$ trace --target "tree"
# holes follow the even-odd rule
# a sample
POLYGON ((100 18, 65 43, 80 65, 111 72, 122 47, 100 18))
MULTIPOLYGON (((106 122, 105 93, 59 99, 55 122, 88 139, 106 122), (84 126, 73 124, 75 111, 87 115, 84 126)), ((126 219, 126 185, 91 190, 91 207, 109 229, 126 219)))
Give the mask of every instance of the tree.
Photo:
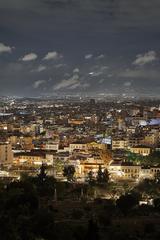
POLYGON ((40 174, 39 172, 38 177, 40 181, 40 182, 44 182, 46 179, 47 174, 46 171, 46 166, 42 163, 41 167, 40 168, 40 174))
POLYGON ((109 179, 109 173, 107 169, 105 169, 103 173, 103 179, 104 183, 108 183, 109 179))
MULTIPOLYGON (((41 197, 38 192, 40 187, 43 189, 44 195, 52 187, 53 189, 54 185, 52 181, 53 178, 46 176, 45 172, 43 167, 40 176, 45 176, 45 181, 40 182, 38 176, 34 177, 25 176, 21 181, 15 181, 8 183, 6 188, 0 189, 0 235, 2 240, 17 240, 19 239, 24 240, 45 239, 50 240, 55 239, 54 210, 48 205, 48 201, 45 202, 45 208, 40 203, 41 197)), ((52 192, 52 199, 53 197, 53 190, 52 192)))
POLYGON ((107 169, 106 169, 103 171, 102 172, 102 168, 100 164, 97 174, 97 183, 102 184, 107 184, 109 180, 109 174, 107 169))
POLYGON ((97 182, 99 183, 103 183, 103 174, 101 165, 99 165, 99 168, 97 174, 97 182))
POLYGON ((65 166, 63 170, 63 176, 66 177, 68 182, 73 182, 74 181, 75 167, 72 165, 67 165, 69 166, 65 166))
POLYGON ((160 198, 157 198, 153 200, 154 205, 157 210, 160 210, 160 198))
POLYGON ((158 151, 153 151, 153 152, 149 154, 151 155, 146 156, 146 161, 148 165, 151 164, 160 164, 160 152, 158 151))
POLYGON ((38 175, 36 176, 38 177, 29 177, 29 179, 28 180, 32 182, 34 184, 37 191, 39 195, 39 196, 44 197, 46 197, 53 196, 55 189, 55 185, 56 181, 54 177, 50 176, 47 175, 46 169, 47 169, 45 165, 43 163, 40 168, 40 171, 38 175))
POLYGON ((55 176, 59 173, 62 173, 64 164, 64 162, 60 160, 58 158, 56 159, 55 160, 54 164, 55 176))
POLYGON ((92 170, 88 172, 87 180, 89 184, 90 185, 94 185, 95 181, 94 174, 93 176, 93 171, 92 170))
POLYGON ((145 163, 146 162, 146 158, 143 156, 139 154, 133 153, 129 151, 127 151, 126 156, 128 162, 132 162, 137 164, 138 163, 145 163))
POLYGON ((154 198, 159 197, 160 193, 159 182, 156 181, 156 179, 144 179, 143 181, 139 182, 139 183, 135 188, 135 190, 142 194, 143 196, 149 198, 147 197, 151 197, 154 198))
POLYGON ((122 195, 116 202, 117 207, 123 212, 121 213, 127 214, 129 210, 130 210, 137 205, 138 205, 139 201, 139 198, 137 194, 131 193, 130 194, 122 195))

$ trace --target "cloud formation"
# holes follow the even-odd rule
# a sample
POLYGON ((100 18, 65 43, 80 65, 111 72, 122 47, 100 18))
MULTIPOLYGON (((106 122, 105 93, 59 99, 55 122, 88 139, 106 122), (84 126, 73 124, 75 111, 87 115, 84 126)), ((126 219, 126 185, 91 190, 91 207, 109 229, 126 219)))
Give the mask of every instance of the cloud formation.
POLYGON ((44 60, 54 60, 58 58, 59 54, 55 51, 51 52, 48 52, 44 58, 44 60))
POLYGON ((46 70, 46 66, 42 65, 38 65, 40 66, 36 69, 37 72, 41 72, 45 70, 46 70))
POLYGON ((53 88, 55 90, 60 90, 66 88, 70 88, 71 90, 71 87, 75 86, 73 85, 79 86, 76 84, 79 84, 79 76, 76 74, 75 73, 72 77, 67 80, 65 80, 65 79, 60 82, 61 83, 56 84, 53 88))
POLYGON ((156 60, 157 58, 156 52, 154 51, 150 51, 144 54, 145 55, 141 54, 137 55, 136 59, 133 63, 133 65, 137 65, 142 66, 146 64, 150 63, 156 60))
POLYGON ((88 54, 86 55, 85 56, 86 61, 87 60, 92 58, 93 56, 93 54, 88 54))
POLYGON ((46 83, 46 81, 44 80, 38 80, 34 82, 33 87, 35 89, 39 88, 42 84, 46 83))
POLYGON ((4 45, 6 44, 0 43, 0 53, 11 53, 12 51, 12 47, 8 46, 4 45))
POLYGON ((69 87, 68 89, 73 90, 81 86, 81 84, 82 83, 78 82, 74 84, 69 87))
POLYGON ((75 68, 74 70, 73 68, 73 73, 79 73, 80 72, 79 68, 75 68))
POLYGON ((32 61, 37 59, 38 58, 37 54, 33 53, 28 53, 30 54, 27 54, 20 60, 25 61, 32 61))
POLYGON ((105 57, 104 54, 101 54, 95 58, 98 60, 103 59, 105 57))
POLYGON ((127 69, 127 70, 120 73, 119 76, 120 77, 127 78, 131 79, 129 78, 138 79, 148 79, 152 80, 155 79, 159 79, 160 74, 159 70, 149 69, 143 69, 139 68, 141 69, 127 69))

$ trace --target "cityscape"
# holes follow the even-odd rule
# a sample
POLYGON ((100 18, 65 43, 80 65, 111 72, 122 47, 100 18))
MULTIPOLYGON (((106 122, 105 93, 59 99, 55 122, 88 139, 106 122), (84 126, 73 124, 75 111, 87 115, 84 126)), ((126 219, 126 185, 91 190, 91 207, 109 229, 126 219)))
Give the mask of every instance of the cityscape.
MULTIPOLYGON (((0 132, 0 155, 1 165, 0 178, 4 186, 21 183, 20 189, 26 188, 25 184, 29 184, 30 180, 36 186, 40 204, 50 205, 54 210, 57 209, 57 213, 54 213, 56 221, 60 218, 62 222, 67 218, 74 222, 83 220, 83 225, 87 220, 91 221, 90 217, 95 214, 93 225, 100 221, 99 225, 110 229, 111 220, 116 213, 120 219, 116 220, 122 222, 121 214, 112 209, 116 207, 126 216, 135 218, 136 214, 134 211, 138 211, 143 217, 141 221, 148 221, 148 217, 142 215, 155 214, 159 207, 160 167, 160 100, 141 100, 135 101, 128 99, 122 99, 120 100, 112 99, 112 101, 72 97, 65 99, 17 98, 1 97, 0 132), (60 208, 65 208, 69 204, 75 205, 74 209, 70 208, 67 212, 63 213, 63 218, 59 216, 60 208), (97 212, 97 206, 106 205, 106 213, 101 209, 102 213, 97 212), (91 209, 89 213, 83 213, 82 207, 87 206, 91 209), (41 187, 35 181, 40 181, 41 187), (108 216, 108 211, 111 211, 108 216)), ((99 239, 95 230, 95 226, 92 228, 94 239, 99 239)), ((105 240, 106 234, 103 228, 101 235, 105 240)), ((17 204, 21 204, 26 200, 21 201, 17 199, 17 204)))
POLYGON ((1 97, 0 129, 1 135, 1 165, 3 166, 0 176, 20 179, 22 172, 35 176, 42 163, 49 169, 49 175, 53 176, 61 181, 67 181, 63 171, 65 167, 73 166, 75 172, 72 180, 83 183, 87 181, 88 174, 92 173, 95 179, 99 168, 102 167, 102 172, 107 169, 111 181, 128 180, 138 182, 143 179, 148 178, 153 179, 160 170, 159 160, 160 154, 159 134, 160 120, 160 102, 157 100, 139 102, 129 101, 97 101, 94 99, 85 99, 71 98, 67 100, 61 99, 17 99, 1 97))
POLYGON ((0 7, 0 240, 133 240, 160 240, 160 89, 160 2, 156 0, 104 0, 88 0, 84 1, 76 0, 0 0, 0 7))

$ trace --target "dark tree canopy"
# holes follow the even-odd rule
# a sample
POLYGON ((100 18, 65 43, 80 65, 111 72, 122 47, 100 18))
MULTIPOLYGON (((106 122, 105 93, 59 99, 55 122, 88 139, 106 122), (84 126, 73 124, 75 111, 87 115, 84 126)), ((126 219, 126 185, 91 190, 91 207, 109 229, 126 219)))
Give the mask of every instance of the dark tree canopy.
POLYGON ((103 172, 102 169, 101 165, 99 165, 99 169, 98 170, 96 179, 98 184, 107 184, 109 180, 109 174, 107 169, 106 168, 103 172))
POLYGON ((90 170, 87 177, 87 181, 90 185, 94 185, 95 181, 95 178, 93 174, 93 173, 92 169, 91 172, 90 170))
POLYGON ((40 168, 40 173, 38 175, 39 180, 42 182, 46 180, 47 173, 46 172, 46 167, 43 163, 40 168))
POLYGON ((125 214, 128 213, 129 209, 130 210, 137 205, 138 205, 139 201, 139 197, 138 195, 133 193, 128 193, 130 194, 122 195, 116 202, 117 207, 125 214))
POLYGON ((74 181, 75 167, 72 165, 67 165, 69 166, 65 166, 63 170, 63 176, 66 177, 68 182, 73 182, 74 181))

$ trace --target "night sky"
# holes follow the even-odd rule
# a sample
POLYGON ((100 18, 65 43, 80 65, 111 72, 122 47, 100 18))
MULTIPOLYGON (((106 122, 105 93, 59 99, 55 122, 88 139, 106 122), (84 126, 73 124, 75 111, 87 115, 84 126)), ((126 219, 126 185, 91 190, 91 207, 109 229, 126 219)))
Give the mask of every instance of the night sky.
POLYGON ((0 95, 32 96, 61 94, 92 93, 105 94, 114 93, 123 93, 135 95, 144 93, 158 95, 160 90, 160 0, 0 0, 0 95))

